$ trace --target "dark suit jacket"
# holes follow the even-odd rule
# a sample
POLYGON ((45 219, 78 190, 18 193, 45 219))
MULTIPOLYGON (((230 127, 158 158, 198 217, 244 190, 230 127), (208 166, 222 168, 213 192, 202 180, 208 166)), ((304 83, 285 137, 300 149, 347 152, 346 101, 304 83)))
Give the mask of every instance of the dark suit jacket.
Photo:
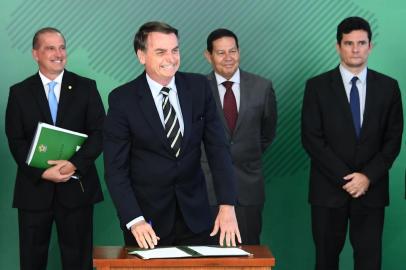
POLYGON ((57 115, 56 126, 87 134, 88 138, 80 149, 70 160, 77 168, 82 177, 81 181, 85 192, 83 193, 78 180, 72 179, 65 183, 55 183, 41 179, 43 169, 29 167, 26 163, 27 156, 38 122, 52 123, 48 102, 42 82, 38 73, 11 87, 7 106, 5 126, 10 149, 18 167, 14 194, 13 207, 24 209, 46 209, 51 207, 54 198, 67 207, 75 207, 95 203, 103 199, 98 176, 94 162, 101 152, 102 148, 102 127, 105 114, 102 102, 94 81, 65 70, 63 77, 57 115))
POLYGON ((165 135, 163 127, 144 73, 134 80, 112 91, 109 96, 109 109, 105 123, 104 136, 104 154, 106 178, 107 184, 118 212, 122 227, 135 218, 142 215, 147 221, 151 221, 158 236, 163 237, 168 235, 173 226, 175 217, 177 203, 189 228, 196 233, 209 229, 213 225, 208 202, 204 176, 200 166, 201 142, 206 143, 210 164, 215 174, 215 184, 221 203, 234 205, 235 201, 235 186, 230 156, 221 124, 217 114, 214 101, 206 79, 200 75, 188 73, 176 72, 175 81, 184 122, 184 134, 179 158, 175 158, 165 135))
POLYGON ((311 204, 332 207, 343 206, 351 197, 341 188, 345 183, 344 176, 353 172, 359 172, 364 174, 370 179, 370 187, 366 194, 359 198, 363 204, 372 207, 383 207, 389 203, 388 182, 388 172, 400 149, 403 126, 403 118, 401 96, 397 81, 384 75, 369 69, 367 73, 365 110, 361 132, 357 141, 350 107, 339 69, 338 67, 330 71, 311 79, 307 82, 304 96, 302 114, 302 143, 311 159, 309 200, 311 204))
MULTIPOLYGON (((240 104, 237 122, 235 130, 233 134, 231 134, 224 116, 219 94, 216 78, 214 72, 210 73, 207 77, 217 106, 217 110, 230 145, 230 149, 237 181, 238 201, 239 205, 263 205, 265 198, 264 178, 262 170, 262 155, 273 140, 275 136, 277 117, 276 101, 274 92, 271 81, 265 79, 256 75, 240 70, 240 104)), ((209 194, 209 198, 211 205, 216 205, 216 197, 213 186, 211 173, 205 155, 202 158, 202 167, 206 177, 209 194)))

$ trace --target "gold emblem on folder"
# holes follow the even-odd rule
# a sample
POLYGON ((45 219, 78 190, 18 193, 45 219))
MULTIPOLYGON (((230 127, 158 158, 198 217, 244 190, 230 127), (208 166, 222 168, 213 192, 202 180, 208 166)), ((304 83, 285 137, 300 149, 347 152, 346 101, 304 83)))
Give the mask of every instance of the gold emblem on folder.
POLYGON ((47 150, 47 146, 43 144, 42 144, 38 146, 38 151, 42 153, 46 152, 47 150))

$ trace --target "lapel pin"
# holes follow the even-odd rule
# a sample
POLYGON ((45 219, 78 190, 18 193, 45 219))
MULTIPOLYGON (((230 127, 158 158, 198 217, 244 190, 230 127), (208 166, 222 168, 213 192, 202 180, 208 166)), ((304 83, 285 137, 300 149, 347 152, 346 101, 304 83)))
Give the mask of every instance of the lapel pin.
POLYGON ((71 90, 72 88, 71 84, 70 86, 69 84, 68 89, 71 90))

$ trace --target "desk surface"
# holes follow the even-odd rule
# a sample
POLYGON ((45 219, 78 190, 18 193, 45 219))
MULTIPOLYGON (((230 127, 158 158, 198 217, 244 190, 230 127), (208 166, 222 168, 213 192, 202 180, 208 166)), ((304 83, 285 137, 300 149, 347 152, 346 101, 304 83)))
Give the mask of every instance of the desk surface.
POLYGON ((93 267, 102 268, 108 266, 113 267, 115 266, 124 267, 194 267, 198 266, 205 267, 214 267, 219 266, 226 267, 230 267, 234 266, 239 267, 243 266, 246 267, 273 267, 275 264, 275 259, 269 249, 265 246, 241 246, 241 248, 250 253, 254 254, 253 256, 245 257, 213 257, 193 258, 171 259, 158 259, 144 260, 132 255, 128 255, 126 250, 124 247, 114 246, 100 246, 94 248, 93 255, 93 267))

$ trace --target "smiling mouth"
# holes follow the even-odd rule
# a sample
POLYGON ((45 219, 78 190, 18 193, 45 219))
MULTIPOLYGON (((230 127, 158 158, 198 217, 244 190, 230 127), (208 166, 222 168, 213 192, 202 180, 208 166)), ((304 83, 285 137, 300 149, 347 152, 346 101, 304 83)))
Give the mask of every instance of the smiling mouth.
POLYGON ((161 68, 165 70, 170 70, 175 69, 175 65, 173 64, 169 64, 171 65, 161 65, 161 68))

